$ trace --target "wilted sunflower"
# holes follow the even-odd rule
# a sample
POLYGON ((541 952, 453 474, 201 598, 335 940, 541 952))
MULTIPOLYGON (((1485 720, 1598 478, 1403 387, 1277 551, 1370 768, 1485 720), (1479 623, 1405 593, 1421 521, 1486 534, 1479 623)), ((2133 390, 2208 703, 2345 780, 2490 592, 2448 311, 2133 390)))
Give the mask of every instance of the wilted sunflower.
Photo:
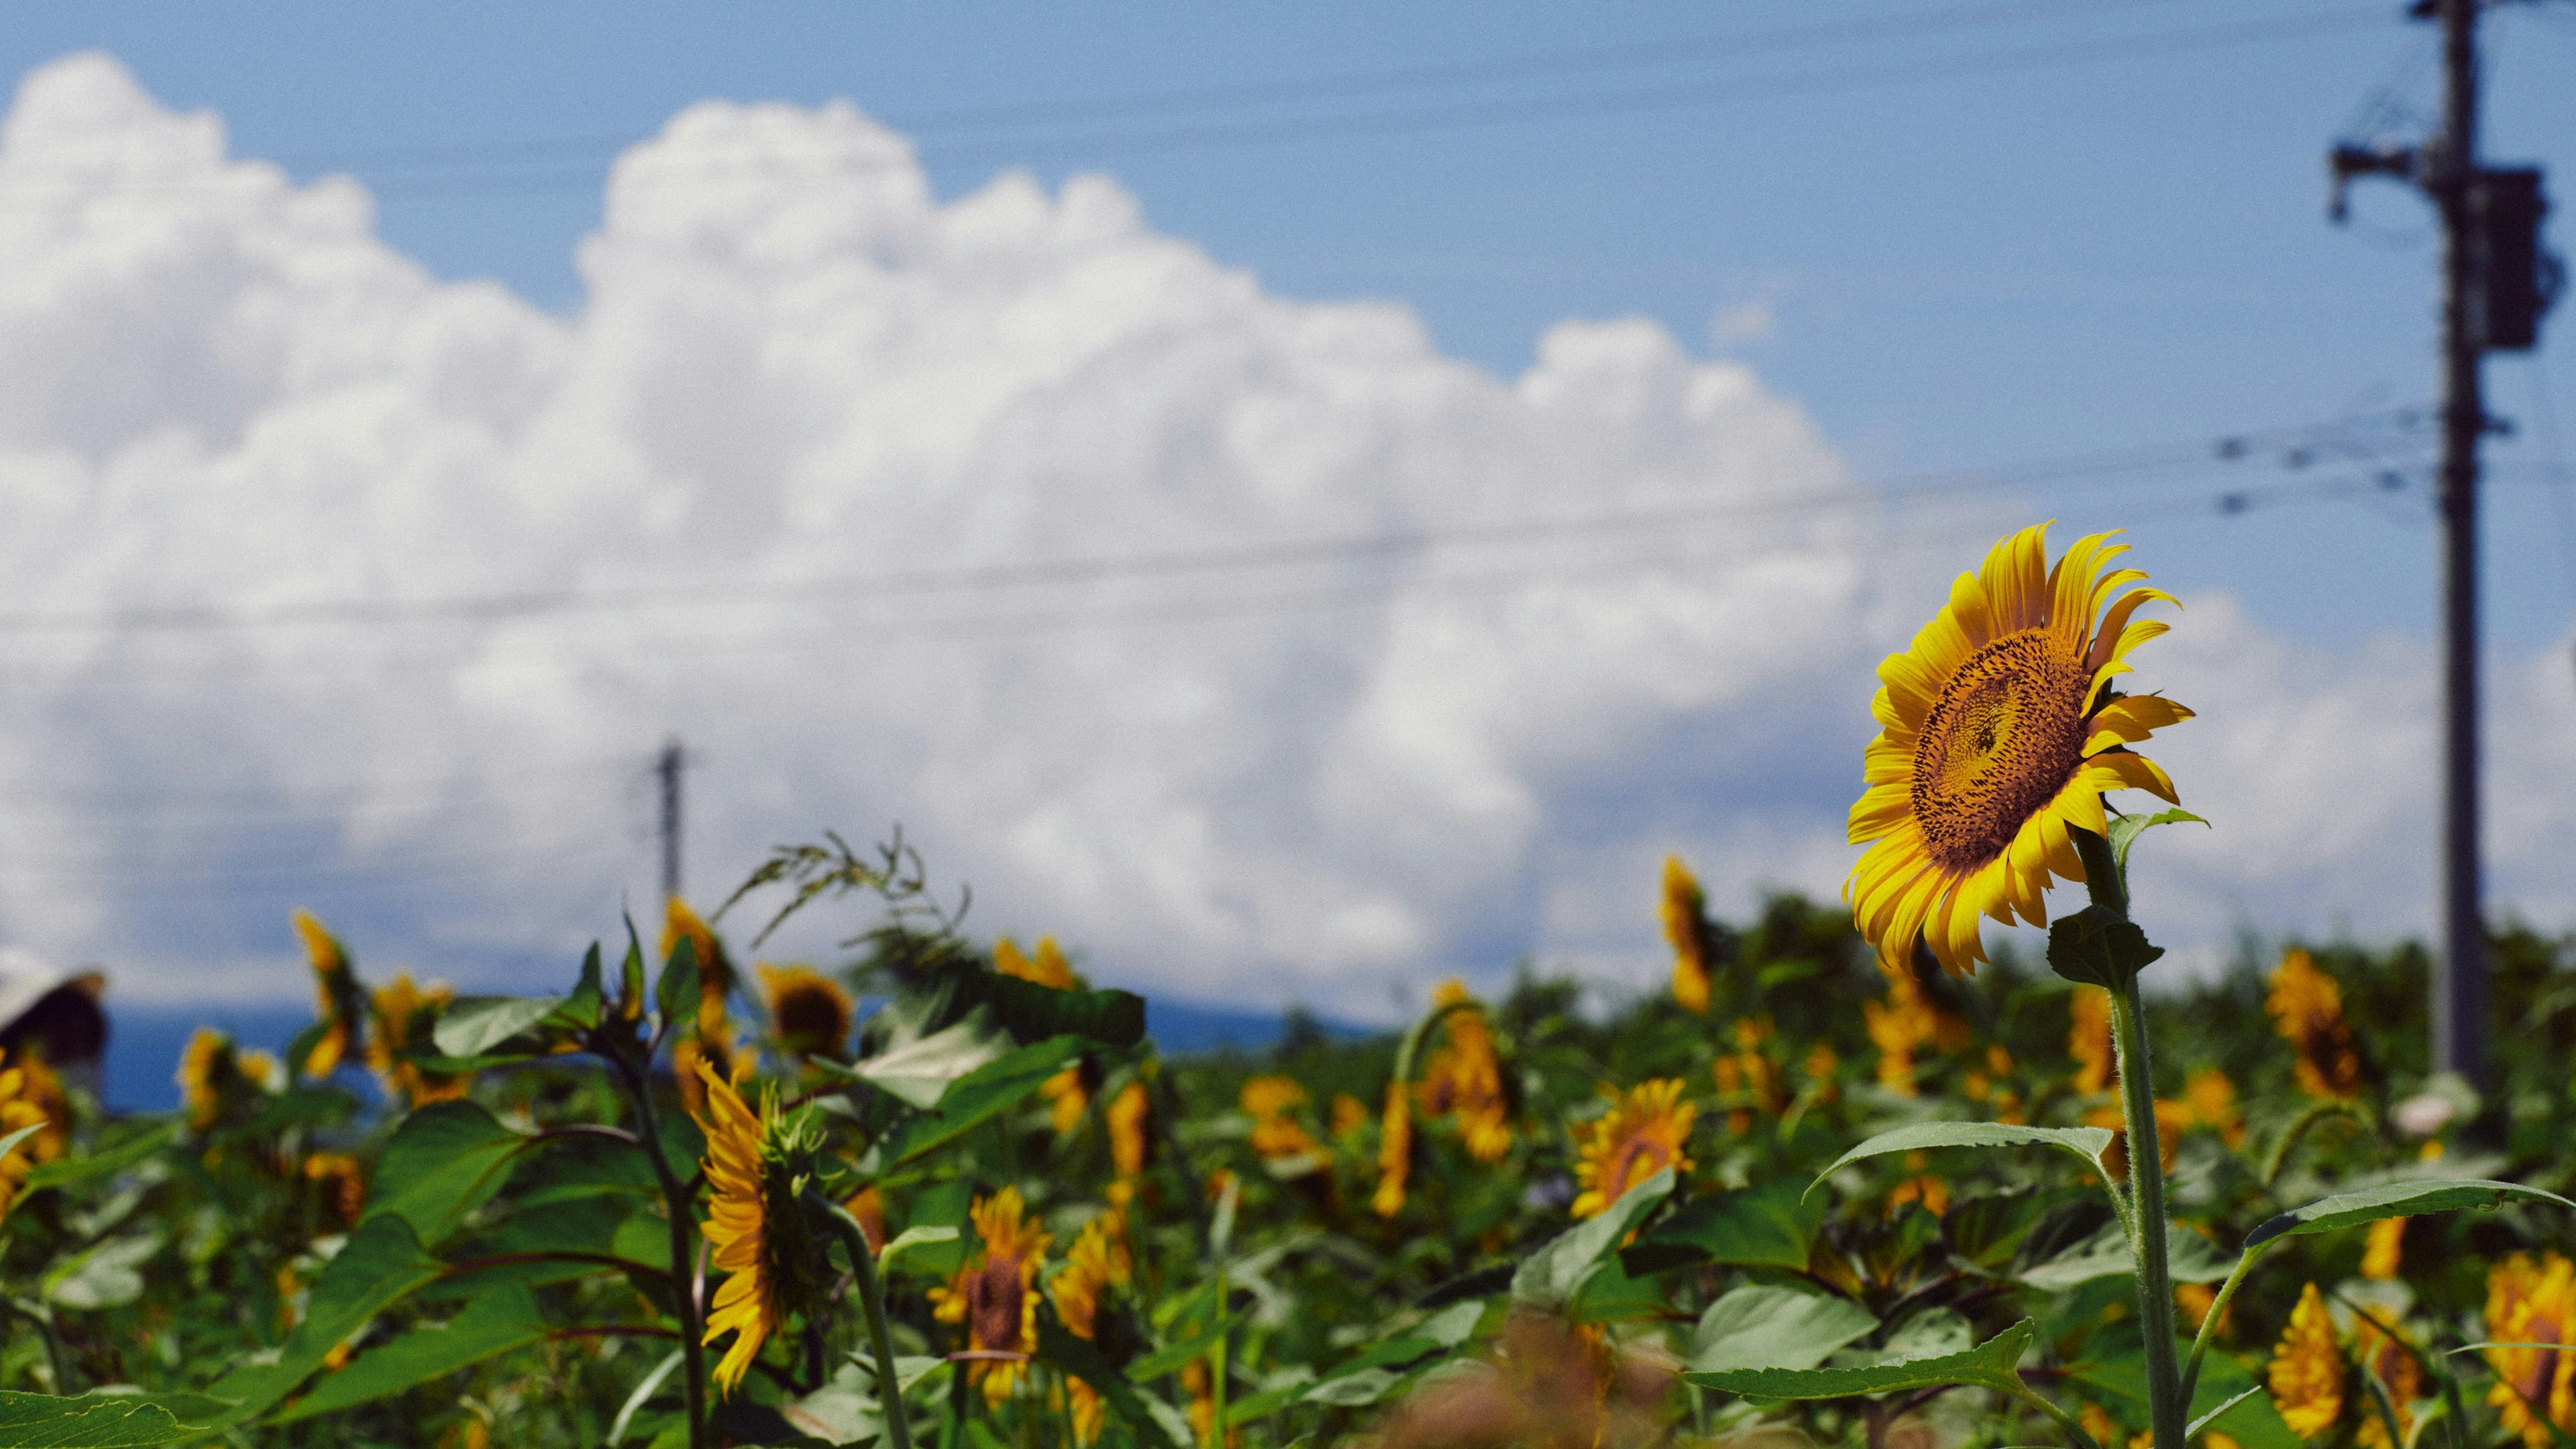
MULTIPOLYGON (((1133 1267, 1129 1252, 1114 1230, 1116 1218, 1096 1218, 1083 1227, 1067 1255, 1064 1267, 1049 1279, 1048 1290, 1058 1317, 1070 1333, 1087 1341, 1096 1338, 1099 1312, 1108 1290, 1128 1283, 1133 1267)), ((1088 1444, 1097 1439, 1105 1418, 1105 1403, 1098 1391, 1079 1378, 1068 1375, 1071 1419, 1077 1444, 1088 1444)))
MULTIPOLYGON (((2484 1318, 2487 1341, 2503 1344, 2565 1344, 2576 1329, 2576 1265, 2557 1253, 2545 1253, 2539 1261, 2518 1253, 2490 1270, 2484 1318)), ((2518 1434, 2531 1449, 2542 1449, 2551 1442, 2550 1424, 2562 1430, 2576 1428, 2576 1349, 2496 1347, 2484 1351, 2496 1378, 2487 1401, 2498 1409, 2500 1423, 2507 1432, 2518 1434)))
POLYGON ((371 1007, 374 1023, 367 1040, 368 1062, 388 1093, 398 1093, 412 1108, 465 1097, 472 1084, 472 1073, 447 1074, 422 1069, 411 1058, 411 1053, 433 1050, 431 1036, 438 1013, 452 998, 452 988, 441 981, 418 987, 406 971, 373 993, 371 1007))
POLYGON ((969 1213, 979 1239, 979 1252, 960 1269, 950 1286, 929 1291, 938 1320, 968 1326, 968 1352, 1022 1356, 1017 1358, 975 1358, 967 1363, 969 1382, 981 1383, 988 1405, 997 1409, 1007 1401, 1033 1349, 1036 1330, 1036 1282, 1049 1237, 1027 1213, 1017 1186, 1006 1186, 990 1198, 974 1201, 969 1213))
POLYGON ((1382 1117, 1378 1160, 1379 1180, 1371 1198, 1372 1212, 1389 1220, 1399 1214, 1405 1205, 1411 1153, 1411 1129, 1410 1102, 1403 1081, 1389 1083, 1382 1117))
POLYGON ((1416 1091, 1419 1104, 1426 1115, 1453 1117, 1468 1155, 1482 1163, 1498 1162, 1510 1149, 1512 1132, 1500 1061, 1488 1023, 1461 981, 1452 979, 1442 982, 1433 993, 1434 1006, 1448 1011, 1441 1023, 1447 1040, 1431 1057, 1416 1091))
POLYGON ((2307 1283, 2277 1346, 2267 1372, 2267 1386, 2286 1425, 2303 1438, 2313 1438, 2331 1428, 2342 1415, 2347 1367, 2336 1338, 2334 1327, 2315 1282, 2307 1283))
POLYGON ((1668 856, 1663 868, 1660 912, 1664 934, 1673 951, 1672 992, 1676 1003, 1693 1013, 1705 1013, 1709 1007, 1711 984, 1705 949, 1704 922, 1705 897, 1699 882, 1677 855, 1668 856))
POLYGON ((2080 538, 2051 569, 2041 524, 1998 541, 1977 574, 1960 576, 1948 601, 1904 651, 1883 661, 1873 712, 1884 730, 1865 752, 1866 791, 1850 812, 1849 841, 1874 843, 1845 882, 1845 899, 1891 973, 1909 963, 1918 940, 1953 974, 1968 975, 1984 957, 1979 918, 2047 924, 2044 896, 2052 878, 2085 880, 2069 830, 2108 831, 2102 792, 2139 787, 2173 802, 2177 795, 2161 767, 2124 747, 2191 715, 2161 696, 2110 696, 2107 682, 2128 669, 2127 653, 2169 626, 2129 617, 2142 603, 2171 596, 2135 584, 2146 576, 2137 570, 2103 571, 2126 547, 2107 543, 2108 534, 2080 538))
POLYGON ((2301 1090, 2312 1096, 2348 1101, 2360 1096, 2362 1069, 2355 1039, 2343 1011, 2339 986, 2333 977, 2317 967, 2307 950, 2290 948, 2270 978, 2266 1009, 2274 1020, 2276 1031, 2299 1054, 2294 1071, 2301 1090))
POLYGON ((755 968, 768 1004, 774 1034, 782 1047, 800 1055, 840 1059, 845 1052, 856 1012, 847 990, 829 978, 803 966, 776 967, 762 963, 755 968))
POLYGON ((1621 1094, 1605 1084, 1601 1090, 1614 1104, 1607 1113, 1581 1129, 1576 1178, 1582 1190, 1569 1208, 1577 1219, 1595 1217, 1618 1201, 1627 1191, 1669 1165, 1679 1174, 1694 1165, 1684 1152, 1696 1114, 1696 1106, 1680 1098, 1686 1084, 1680 1078, 1649 1080, 1621 1094))
POLYGON ((704 1165, 711 1194, 704 1232, 714 1265, 729 1275, 717 1289, 708 1313, 702 1343, 711 1346, 729 1332, 737 1335, 712 1374, 721 1392, 730 1393, 753 1363, 766 1339, 781 1329, 791 1311, 811 1300, 813 1268, 821 1252, 806 1232, 798 1197, 813 1173, 814 1142, 780 1112, 773 1094, 756 1114, 733 1085, 701 1064, 698 1068, 706 1110, 696 1118, 708 1146, 704 1165))
POLYGON ((318 1024, 324 1029, 299 1066, 306 1077, 318 1079, 330 1076, 340 1062, 361 1048, 365 998, 343 947, 311 912, 300 908, 291 913, 291 925, 306 950, 315 980, 318 1024))

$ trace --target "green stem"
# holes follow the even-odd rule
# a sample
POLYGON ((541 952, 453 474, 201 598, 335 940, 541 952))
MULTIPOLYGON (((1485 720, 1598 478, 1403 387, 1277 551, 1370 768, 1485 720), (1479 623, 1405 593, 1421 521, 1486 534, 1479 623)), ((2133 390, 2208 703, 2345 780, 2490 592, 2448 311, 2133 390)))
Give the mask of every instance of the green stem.
POLYGON ((1221 1265, 1217 1277, 1217 1293, 1218 1333, 1209 1358, 1212 1410, 1209 1449, 1221 1449, 1226 1444, 1227 1364, 1229 1333, 1226 1318, 1228 1307, 1227 1275, 1221 1265))
POLYGON ((2197 1377, 2206 1351, 2212 1341, 2216 1328, 2236 1291, 2267 1244, 2246 1249, 2222 1285, 2202 1321, 2181 1376, 2181 1391, 2184 1402, 2188 1403, 2196 1390, 2197 1377))
POLYGON ((2020 1390, 2018 1397, 2040 1410, 2063 1429, 2082 1449, 2101 1449, 2100 1445, 2079 1421, 2039 1393, 2025 1387, 2020 1390))
POLYGON ((57 1396, 71 1396, 73 1391, 61 1347, 48 1312, 15 1299, 7 1299, 5 1304, 15 1316, 23 1319, 36 1329, 46 1355, 47 1365, 52 1381, 51 1390, 57 1396))
POLYGON ((860 1292, 878 1372, 878 1396, 884 1419, 889 1449, 910 1449, 909 1431, 886 1309, 884 1290, 863 1228, 847 1211, 809 1189, 802 1196, 807 1211, 820 1217, 844 1242, 860 1292))
POLYGON ((706 1449, 706 1384, 702 1328, 692 1284, 690 1240, 693 1217, 693 1193, 681 1185, 669 1167, 650 1085, 640 1070, 620 1056, 612 1056, 637 1107, 641 1141, 665 1198, 668 1220, 674 1297, 680 1323, 680 1344, 683 1357, 683 1385, 690 1449, 706 1449))

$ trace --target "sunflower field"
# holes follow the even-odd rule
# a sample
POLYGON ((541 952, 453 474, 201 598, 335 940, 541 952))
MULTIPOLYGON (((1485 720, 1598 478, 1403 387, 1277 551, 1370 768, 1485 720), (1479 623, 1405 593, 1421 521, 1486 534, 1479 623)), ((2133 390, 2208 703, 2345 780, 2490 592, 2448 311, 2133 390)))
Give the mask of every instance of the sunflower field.
POLYGON ((2038 528, 2003 540, 1883 671, 1849 833, 1861 852, 1840 906, 1776 897, 1751 921, 1716 920, 1685 861, 1638 885, 1672 949, 1670 990, 1604 1008, 1577 983, 1526 972, 1489 998, 1449 981, 1402 1032, 1362 1037, 1297 1017, 1272 1049, 1165 1057, 1136 994, 1093 987, 1054 940, 977 939, 904 844, 784 846, 718 908, 623 925, 542 996, 463 996, 401 976, 374 983, 323 922, 296 916, 318 1002, 311 1026, 275 1056, 201 1030, 178 1067, 184 1103, 170 1115, 105 1115, 34 1057, 0 1064, 0 1445, 812 1446, 1003 1449, 1684 1445, 2209 1449, 2549 1449, 2576 1434, 2576 1155, 2576 942, 2505 928, 2490 941, 2503 1048, 2490 1092, 2427 1070, 2422 952, 2317 946, 2253 954, 2214 980, 2160 980, 2126 895, 2129 854, 2203 823, 2141 747, 2191 711, 2123 684, 2164 599, 2095 536, 2051 562, 2038 528), (809 911, 844 917, 844 956, 816 966, 751 960, 780 921, 809 911), (2048 926, 2044 961, 1984 940, 1982 920, 2048 926))

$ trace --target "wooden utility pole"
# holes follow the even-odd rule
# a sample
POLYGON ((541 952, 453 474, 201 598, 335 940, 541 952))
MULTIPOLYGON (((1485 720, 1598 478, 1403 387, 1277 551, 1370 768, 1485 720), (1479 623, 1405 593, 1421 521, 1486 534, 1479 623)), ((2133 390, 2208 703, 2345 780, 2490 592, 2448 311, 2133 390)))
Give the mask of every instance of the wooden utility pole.
POLYGON ((666 900, 680 897, 682 888, 682 777, 687 759, 681 741, 675 735, 667 740, 657 759, 655 767, 660 792, 660 833, 663 893, 666 900))

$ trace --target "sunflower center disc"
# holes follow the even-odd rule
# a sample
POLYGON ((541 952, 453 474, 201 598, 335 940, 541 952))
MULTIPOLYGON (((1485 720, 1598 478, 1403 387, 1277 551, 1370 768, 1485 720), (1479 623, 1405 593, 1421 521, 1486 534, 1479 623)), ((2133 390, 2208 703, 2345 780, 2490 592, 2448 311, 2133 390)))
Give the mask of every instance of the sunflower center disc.
POLYGON ((2080 765, 2090 676, 2072 650, 2046 630, 2034 627, 1996 639, 1969 657, 1944 687, 1922 730, 1915 760, 1911 805, 1932 861, 1956 872, 1983 865, 2005 852, 2024 823, 2056 796, 2080 765))

